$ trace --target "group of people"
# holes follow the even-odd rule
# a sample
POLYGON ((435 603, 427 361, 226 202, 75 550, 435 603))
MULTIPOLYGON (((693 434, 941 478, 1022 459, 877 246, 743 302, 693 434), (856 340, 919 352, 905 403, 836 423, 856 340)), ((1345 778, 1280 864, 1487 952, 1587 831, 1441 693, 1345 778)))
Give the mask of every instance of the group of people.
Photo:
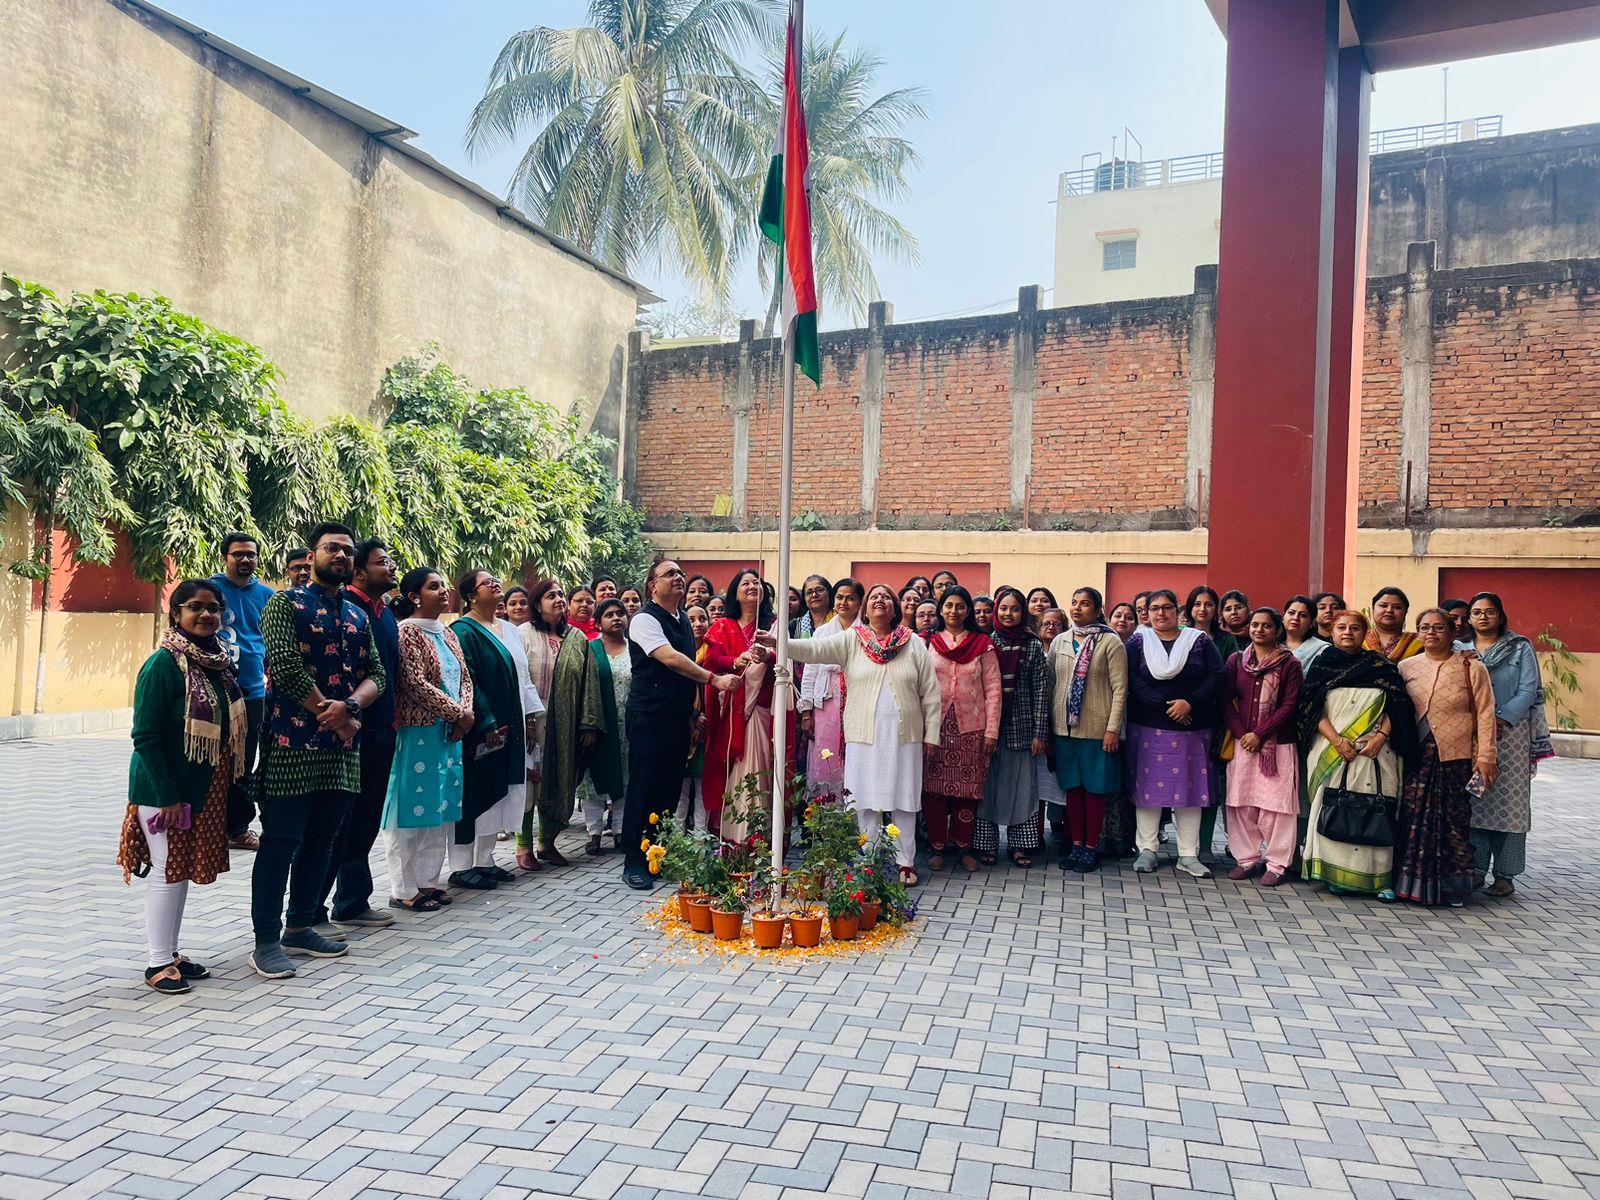
POLYGON ((328 521, 287 559, 282 591, 259 581, 260 545, 244 532, 225 535, 218 575, 179 582, 169 597, 169 627, 136 682, 129 792, 118 856, 125 877, 146 876, 147 984, 174 995, 208 974, 179 947, 186 890, 227 870, 229 849, 252 851, 253 969, 268 979, 294 975, 292 957, 342 957, 347 929, 392 924, 392 909, 437 913, 461 890, 491 890, 517 877, 494 858, 497 842, 515 837, 515 866, 525 873, 568 865, 555 840, 580 811, 591 857, 621 851, 626 883, 652 888, 646 849, 665 815, 737 842, 749 834, 747 797, 767 795, 776 772, 803 775, 810 790, 848 797, 863 835, 899 825, 901 881, 917 885, 919 844, 929 871, 996 863, 1003 833, 1010 861, 1028 868, 1054 829, 1064 870, 1095 871, 1104 855, 1136 851, 1135 870, 1154 871, 1165 816, 1175 825, 1179 870, 1203 878, 1218 812, 1225 812, 1231 877, 1277 886, 1291 870, 1340 890, 1459 905, 1493 873, 1492 895, 1509 895, 1523 867, 1533 765, 1549 751, 1535 654, 1491 593, 1425 610, 1408 631, 1409 602, 1397 588, 1379 592, 1370 619, 1330 593, 1256 608, 1239 592, 1156 590, 1107 609, 1095 588, 1078 588, 1063 609, 1046 587, 972 596, 949 571, 895 588, 808 576, 779 615, 772 584, 746 568, 723 590, 663 559, 637 588, 603 577, 566 591, 553 579, 509 587, 486 569, 450 581, 429 565, 400 572, 385 544, 328 521), (374 909, 370 857, 381 832, 389 873, 387 905, 374 909), (789 762, 774 762, 774 721, 793 721, 789 762), (787 620, 792 677, 774 661, 778 620, 787 620))

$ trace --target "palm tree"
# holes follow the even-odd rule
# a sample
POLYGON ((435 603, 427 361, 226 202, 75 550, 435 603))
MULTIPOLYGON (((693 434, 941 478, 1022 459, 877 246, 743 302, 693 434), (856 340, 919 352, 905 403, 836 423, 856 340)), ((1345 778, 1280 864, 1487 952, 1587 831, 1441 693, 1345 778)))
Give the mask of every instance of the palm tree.
POLYGON ((571 240, 607 264, 627 272, 647 256, 669 262, 708 294, 725 295, 732 264, 747 236, 735 216, 747 207, 735 171, 754 163, 765 149, 744 117, 752 85, 735 60, 740 49, 771 34, 774 0, 589 0, 589 25, 571 29, 532 28, 513 35, 501 50, 467 128, 468 151, 489 151, 532 134, 510 182, 511 197, 551 231, 571 240))
MULTIPOLYGON (((875 202, 901 200, 910 192, 906 174, 921 161, 913 146, 900 133, 909 121, 925 119, 921 88, 902 88, 868 99, 884 60, 867 47, 845 47, 843 35, 832 39, 806 38, 801 84, 810 144, 812 251, 823 301, 841 308, 854 320, 863 321, 868 304, 880 295, 873 263, 875 254, 911 264, 920 260, 917 240, 903 225, 875 202)), ((762 131, 760 146, 770 147, 782 110, 782 54, 771 65, 772 91, 761 94, 753 121, 762 131)), ((771 286, 773 245, 766 242, 757 267, 763 287, 771 286)), ((752 176, 743 190, 753 208, 747 220, 752 223, 762 179, 752 176)), ((771 336, 780 297, 774 286, 763 335, 771 336)))

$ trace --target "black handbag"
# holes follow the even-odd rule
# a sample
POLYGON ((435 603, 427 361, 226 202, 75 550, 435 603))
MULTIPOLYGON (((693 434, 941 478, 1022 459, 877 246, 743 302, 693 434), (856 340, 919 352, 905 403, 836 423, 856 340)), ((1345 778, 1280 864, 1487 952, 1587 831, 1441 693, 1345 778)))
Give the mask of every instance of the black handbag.
POLYGON ((1323 794, 1317 827, 1319 835, 1330 840, 1350 845, 1377 847, 1393 847, 1395 840, 1395 801, 1379 793, 1352 791, 1345 786, 1349 764, 1345 762, 1337 783, 1330 782, 1323 794))

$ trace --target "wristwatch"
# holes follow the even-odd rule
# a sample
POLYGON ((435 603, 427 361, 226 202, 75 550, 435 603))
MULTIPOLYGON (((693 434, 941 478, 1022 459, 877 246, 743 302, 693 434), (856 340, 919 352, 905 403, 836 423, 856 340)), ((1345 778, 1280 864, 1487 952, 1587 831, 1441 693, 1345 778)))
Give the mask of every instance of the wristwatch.
POLYGON ((362 710, 360 703, 353 698, 347 698, 344 702, 346 706, 351 720, 359 720, 362 710))

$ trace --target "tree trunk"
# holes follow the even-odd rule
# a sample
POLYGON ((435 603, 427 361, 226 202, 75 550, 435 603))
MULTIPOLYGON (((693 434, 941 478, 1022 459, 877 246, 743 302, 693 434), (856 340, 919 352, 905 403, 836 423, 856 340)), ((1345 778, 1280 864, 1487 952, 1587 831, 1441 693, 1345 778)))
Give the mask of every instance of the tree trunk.
POLYGON ((53 536, 55 528, 53 507, 47 516, 44 538, 44 561, 47 569, 41 583, 41 610, 35 694, 33 710, 35 714, 43 713, 44 707, 47 665, 48 635, 47 628, 53 570, 53 536))
POLYGON ((153 637, 152 648, 159 647, 164 631, 163 621, 164 613, 164 608, 162 595, 163 587, 160 583, 153 585, 153 637))

